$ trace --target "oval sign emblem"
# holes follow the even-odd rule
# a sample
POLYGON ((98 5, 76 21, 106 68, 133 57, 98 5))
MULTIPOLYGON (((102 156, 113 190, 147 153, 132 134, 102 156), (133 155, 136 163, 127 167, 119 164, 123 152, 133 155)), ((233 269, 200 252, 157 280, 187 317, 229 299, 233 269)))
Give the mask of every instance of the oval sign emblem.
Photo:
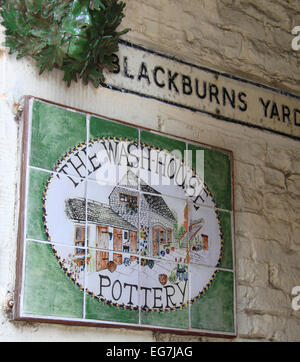
POLYGON ((159 149, 150 145, 141 145, 127 139, 111 138, 91 139, 88 145, 84 144, 77 145, 58 161, 56 171, 50 176, 46 188, 43 208, 45 230, 59 264, 78 287, 99 301, 127 309, 141 309, 145 311, 166 311, 173 309, 184 308, 203 293, 210 285, 221 259, 223 243, 220 222, 213 197, 199 175, 183 161, 178 153, 159 149))

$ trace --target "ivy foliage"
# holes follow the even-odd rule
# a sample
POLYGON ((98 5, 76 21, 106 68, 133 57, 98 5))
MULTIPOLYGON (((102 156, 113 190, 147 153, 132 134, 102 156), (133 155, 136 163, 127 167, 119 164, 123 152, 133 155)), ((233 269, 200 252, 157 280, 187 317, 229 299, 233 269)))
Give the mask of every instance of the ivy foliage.
POLYGON ((28 55, 36 60, 41 74, 46 70, 60 69, 64 71, 64 79, 69 87, 72 81, 83 80, 84 84, 91 82, 97 88, 104 79, 103 70, 115 71, 114 55, 118 50, 118 43, 121 35, 128 33, 129 28, 117 33, 117 29, 124 16, 123 11, 126 3, 118 0, 2 0, 0 13, 2 17, 2 24, 6 29, 6 40, 4 45, 10 48, 10 54, 17 52, 18 59, 28 55))

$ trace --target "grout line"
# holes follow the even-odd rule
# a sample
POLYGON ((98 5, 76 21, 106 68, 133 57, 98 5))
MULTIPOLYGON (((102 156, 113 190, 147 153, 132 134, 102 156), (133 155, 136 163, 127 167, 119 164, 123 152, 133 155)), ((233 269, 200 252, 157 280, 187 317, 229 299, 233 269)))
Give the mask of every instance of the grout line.
POLYGON ((139 153, 138 166, 138 221, 137 240, 137 244, 138 262, 139 260, 138 267, 138 309, 139 313, 138 314, 138 325, 142 325, 142 308, 141 302, 142 304, 141 291, 141 274, 142 276, 141 263, 140 240, 141 220, 140 216, 141 204, 141 185, 140 181, 141 159, 141 129, 138 129, 138 149, 139 153))
MULTIPOLYGON (((116 252, 119 254, 132 256, 148 260, 153 260, 159 262, 163 262, 173 264, 177 264, 179 263, 175 261, 170 259, 164 259, 151 256, 143 256, 137 253, 132 253, 120 251, 110 249, 91 247, 82 247, 78 246, 77 249, 86 250, 91 249, 89 250, 95 251, 116 252)), ((52 242, 40 240, 32 238, 27 238, 25 239, 29 242, 33 242, 40 243, 48 245, 56 245, 62 247, 70 248, 74 248, 74 245, 67 244, 56 242, 50 241, 52 242)), ((234 269, 231 269, 223 267, 217 267, 217 266, 193 263, 184 263, 182 262, 181 264, 212 269, 229 272, 233 272, 234 274, 234 269)))
MULTIPOLYGON (((87 263, 88 243, 88 181, 86 181, 85 188, 85 263, 84 272, 83 305, 83 318, 86 319, 86 299, 87 279, 88 267, 87 263)), ((86 115, 86 160, 85 175, 85 179, 88 180, 88 167, 87 169, 89 154, 89 137, 90 119, 90 115, 86 115)))
POLYGON ((138 191, 141 192, 140 183, 140 172, 141 166, 140 168, 141 164, 140 165, 141 157, 141 131, 142 130, 138 129, 138 149, 139 153, 138 172, 138 191))
POLYGON ((189 286, 188 302, 187 300, 188 306, 188 329, 190 329, 192 328, 191 317, 191 305, 190 301, 192 298, 192 279, 191 266, 189 265, 188 264, 189 281, 188 288, 189 286))
POLYGON ((51 170, 49 170, 42 168, 36 166, 28 165, 28 169, 31 169, 42 172, 55 175, 55 176, 72 177, 72 178, 77 180, 78 181, 85 181, 86 177, 81 177, 71 174, 67 174, 51 170))
MULTIPOLYGON (((78 181, 92 182, 98 184, 102 187, 114 187, 118 185, 112 185, 108 183, 103 183, 103 184, 98 181, 97 180, 86 177, 81 178, 75 175, 69 174, 60 173, 56 171, 53 171, 38 167, 29 165, 28 168, 34 170, 39 171, 50 174, 66 177, 70 176, 70 177, 74 178, 78 181)), ((125 185, 119 186, 129 191, 142 193, 143 194, 147 194, 156 196, 159 194, 148 192, 150 191, 142 191, 139 189, 140 187, 140 178, 138 177, 138 189, 128 187, 128 186, 125 185)), ((190 202, 201 207, 205 208, 214 209, 220 211, 231 213, 234 211, 230 210, 216 207, 208 205, 197 203, 192 202, 194 201, 188 201, 190 202)), ((190 196, 182 197, 160 193, 159 196, 164 197, 172 198, 180 200, 190 200, 190 196)), ((162 186, 166 186, 168 185, 164 185, 162 186)), ((174 185, 174 187, 176 186, 178 185, 174 185)))

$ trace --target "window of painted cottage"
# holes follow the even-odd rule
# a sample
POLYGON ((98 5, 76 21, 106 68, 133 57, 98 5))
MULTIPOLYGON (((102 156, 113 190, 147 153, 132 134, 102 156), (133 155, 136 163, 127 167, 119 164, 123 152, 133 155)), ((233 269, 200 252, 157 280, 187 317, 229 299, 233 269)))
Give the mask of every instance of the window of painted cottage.
POLYGON ((80 248, 76 248, 76 255, 80 255, 84 254, 84 249, 80 249, 85 247, 85 227, 83 226, 77 226, 79 225, 75 226, 75 246, 78 247, 82 247, 80 248))

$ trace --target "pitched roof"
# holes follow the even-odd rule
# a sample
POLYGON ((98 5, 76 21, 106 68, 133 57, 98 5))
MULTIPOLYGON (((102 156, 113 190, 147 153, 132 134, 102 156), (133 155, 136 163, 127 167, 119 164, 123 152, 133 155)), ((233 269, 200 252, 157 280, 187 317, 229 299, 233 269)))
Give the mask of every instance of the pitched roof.
POLYGON ((164 217, 165 217, 174 222, 176 221, 175 217, 172 212, 167 205, 163 198, 164 197, 154 195, 144 194, 145 199, 150 207, 151 210, 164 217))
MULTIPOLYGON (((174 215, 159 192, 150 186, 141 179, 140 180, 140 190, 144 193, 148 193, 143 195, 151 210, 165 217, 174 222, 177 220, 174 215)), ((138 178, 130 169, 120 183, 124 186, 124 181, 128 188, 136 188, 138 184, 138 178)))
MULTIPOLYGON (((87 209, 87 222, 100 225, 106 225, 127 230, 136 231, 136 227, 132 225, 125 220, 112 210, 109 206, 102 203, 96 201, 88 200, 87 209)), ((69 219, 78 222, 85 222, 86 218, 86 200, 82 198, 75 198, 71 199, 66 199, 65 204, 66 208, 65 209, 66 214, 69 219)))
MULTIPOLYGON (((132 188, 137 190, 138 184, 138 176, 133 173, 130 169, 126 174, 121 180, 118 185, 119 186, 123 186, 127 188, 132 188)), ((140 187, 141 191, 150 193, 159 194, 161 193, 159 192, 150 186, 144 181, 140 178, 140 187)))

